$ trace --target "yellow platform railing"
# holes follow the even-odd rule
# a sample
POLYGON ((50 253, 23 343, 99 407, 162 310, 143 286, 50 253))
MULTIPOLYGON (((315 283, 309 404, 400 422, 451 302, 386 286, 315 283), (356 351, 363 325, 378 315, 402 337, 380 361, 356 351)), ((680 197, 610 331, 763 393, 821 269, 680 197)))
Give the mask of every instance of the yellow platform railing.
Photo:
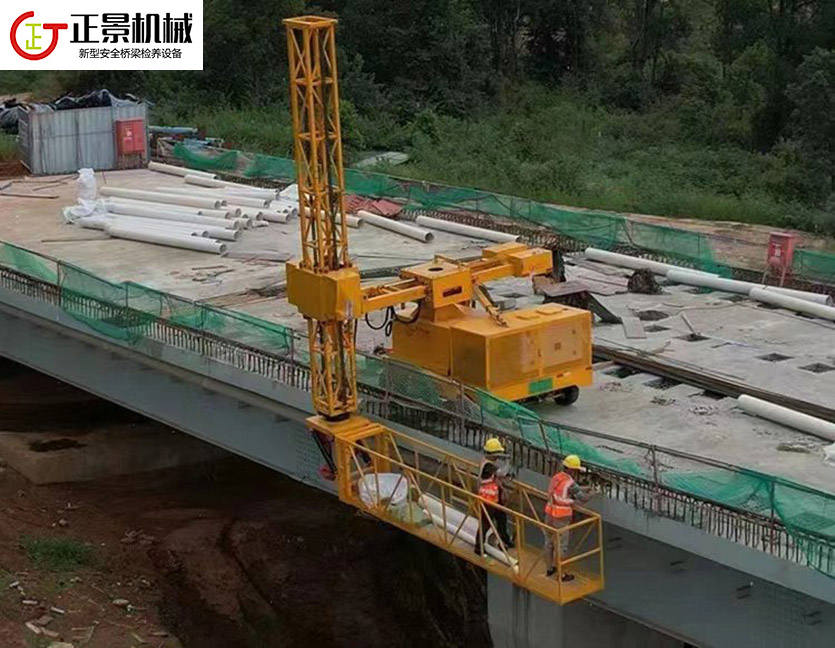
POLYGON ((339 493, 343 501, 511 581, 518 585, 554 602, 565 604, 604 589, 604 575, 601 520, 599 515, 586 509, 578 509, 571 525, 558 529, 544 523, 545 493, 518 481, 512 482, 507 500, 501 504, 492 504, 477 495, 477 465, 435 447, 372 423, 362 431, 335 437, 335 452, 339 493), (555 575, 547 576, 548 562, 545 546, 549 534, 553 538, 555 575), (506 527, 513 539, 513 546, 507 546, 497 528, 506 516, 506 527), (479 535, 484 542, 484 555, 476 554, 474 546, 479 535))

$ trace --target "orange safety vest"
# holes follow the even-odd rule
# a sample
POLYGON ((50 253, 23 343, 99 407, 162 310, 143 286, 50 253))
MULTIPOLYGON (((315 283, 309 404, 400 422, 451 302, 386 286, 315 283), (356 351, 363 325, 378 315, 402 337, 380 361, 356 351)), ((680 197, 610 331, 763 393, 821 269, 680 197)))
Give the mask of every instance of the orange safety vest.
POLYGON ((499 499, 499 485, 495 477, 491 477, 490 479, 482 479, 479 486, 478 495, 489 502, 498 503, 499 499))
POLYGON ((575 481, 566 472, 560 472, 554 478, 552 482, 553 486, 550 497, 545 509, 546 515, 556 518, 572 517, 573 513, 573 507, 574 501, 569 495, 570 488, 574 485, 575 481))

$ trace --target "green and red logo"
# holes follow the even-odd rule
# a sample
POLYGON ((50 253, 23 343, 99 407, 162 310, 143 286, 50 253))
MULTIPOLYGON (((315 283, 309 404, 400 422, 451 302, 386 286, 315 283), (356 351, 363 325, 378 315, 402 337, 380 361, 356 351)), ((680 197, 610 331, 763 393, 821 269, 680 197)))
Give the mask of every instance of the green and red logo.
POLYGON ((25 40, 25 47, 21 47, 18 43, 17 36, 18 30, 23 22, 35 16, 34 11, 28 11, 19 16, 13 23, 10 34, 11 43, 16 53, 25 59, 35 61, 44 59, 54 51, 58 43, 60 30, 68 29, 68 23, 25 23, 25 27, 31 29, 31 36, 25 40), (38 45, 38 41, 43 37, 36 32, 38 27, 52 32, 51 42, 46 49, 38 45))

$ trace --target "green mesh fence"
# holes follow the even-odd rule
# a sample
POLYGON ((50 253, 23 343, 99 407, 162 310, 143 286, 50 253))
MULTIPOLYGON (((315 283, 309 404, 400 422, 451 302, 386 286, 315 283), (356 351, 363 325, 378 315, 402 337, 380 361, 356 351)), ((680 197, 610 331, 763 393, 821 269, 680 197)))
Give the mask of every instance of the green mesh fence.
POLYGON ((57 275, 56 263, 45 258, 35 255, 28 251, 8 243, 0 243, 0 265, 11 269, 31 277, 52 283, 56 283, 57 275))
POLYGON ((187 167, 207 171, 232 171, 236 170, 238 161, 238 151, 212 148, 193 149, 188 147, 181 143, 177 143, 174 148, 174 155, 183 161, 187 167))
POLYGON ((794 253, 792 273, 797 276, 827 283, 835 284, 835 254, 821 251, 807 250, 796 250, 794 253))

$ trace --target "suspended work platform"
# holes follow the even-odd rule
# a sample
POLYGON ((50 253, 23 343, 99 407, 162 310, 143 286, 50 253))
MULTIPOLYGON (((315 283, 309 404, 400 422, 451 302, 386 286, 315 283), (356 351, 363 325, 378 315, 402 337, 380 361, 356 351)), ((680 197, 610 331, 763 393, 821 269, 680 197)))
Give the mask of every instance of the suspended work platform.
POLYGON ((518 481, 514 482, 505 505, 492 504, 477 495, 477 464, 450 454, 439 448, 393 431, 358 415, 340 422, 330 422, 318 416, 308 420, 310 427, 333 438, 339 496, 342 501, 393 525, 558 604, 565 604, 602 590, 604 586, 601 517, 594 512, 577 508, 572 524, 559 530, 544 523, 546 493, 518 481), (511 548, 502 543, 496 528, 496 511, 506 513, 507 528, 516 545, 511 548), (545 546, 549 534, 553 537, 556 573, 549 577, 545 546), (484 555, 475 554, 475 544, 479 533, 486 539, 484 555), (568 551, 561 549, 568 537, 568 551))

